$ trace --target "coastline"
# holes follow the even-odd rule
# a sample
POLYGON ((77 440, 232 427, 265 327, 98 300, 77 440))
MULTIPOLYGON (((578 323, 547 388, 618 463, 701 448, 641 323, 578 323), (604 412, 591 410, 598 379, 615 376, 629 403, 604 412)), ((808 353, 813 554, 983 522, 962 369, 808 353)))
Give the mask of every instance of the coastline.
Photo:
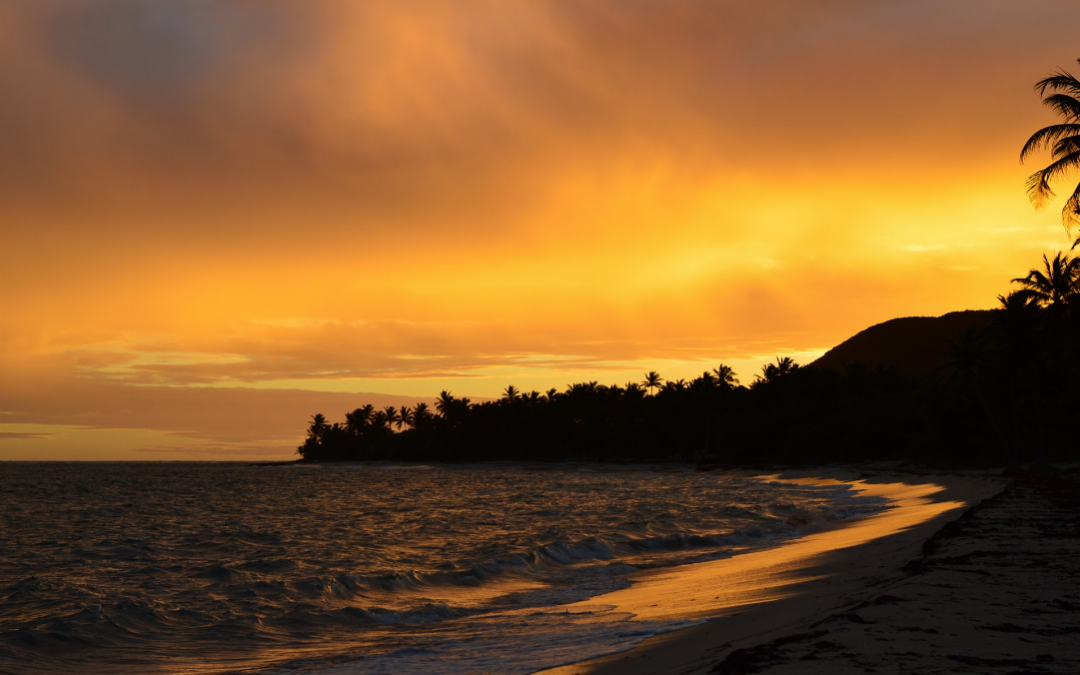
POLYGON ((581 605, 609 605, 613 611, 632 612, 636 619, 711 619, 699 625, 649 638, 631 650, 541 671, 535 675, 649 675, 706 673, 732 652, 790 635, 804 634, 816 620, 879 595, 906 576, 900 568, 920 554, 924 542, 944 525, 975 504, 1000 493, 1009 485, 1009 480, 995 475, 859 471, 855 469, 789 470, 774 474, 737 472, 741 475, 812 484, 852 483, 862 494, 887 497, 894 506, 879 514, 857 520, 771 548, 713 561, 633 574, 631 588, 592 598, 581 605))

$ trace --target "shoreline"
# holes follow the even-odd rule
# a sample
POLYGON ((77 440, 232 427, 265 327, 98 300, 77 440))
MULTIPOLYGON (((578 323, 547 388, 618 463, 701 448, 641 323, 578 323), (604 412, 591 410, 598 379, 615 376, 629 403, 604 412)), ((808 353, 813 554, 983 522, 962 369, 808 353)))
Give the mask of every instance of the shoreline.
POLYGON ((866 601, 903 577, 900 568, 919 554, 924 541, 970 506, 1004 491, 1010 480, 998 475, 914 473, 835 468, 788 470, 777 474, 745 471, 724 472, 745 476, 810 484, 851 484, 864 495, 888 497, 894 506, 886 511, 773 547, 719 560, 634 573, 632 587, 593 598, 578 605, 606 605, 614 611, 634 613, 634 620, 707 619, 704 623, 649 638, 630 650, 538 671, 534 675, 644 675, 705 673, 735 650, 800 632, 823 616, 866 601))

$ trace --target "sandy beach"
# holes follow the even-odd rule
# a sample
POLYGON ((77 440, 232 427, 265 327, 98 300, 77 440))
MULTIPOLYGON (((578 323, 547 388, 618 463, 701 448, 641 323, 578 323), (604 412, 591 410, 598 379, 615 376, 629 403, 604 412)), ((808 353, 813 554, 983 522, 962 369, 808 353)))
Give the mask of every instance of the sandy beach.
POLYGON ((632 588, 591 599, 588 603, 634 613, 637 618, 714 618, 695 627, 650 639, 632 651, 545 671, 545 675, 745 673, 949 672, 1008 673, 1080 673, 1080 518, 1075 481, 1064 479, 1007 479, 1001 476, 970 474, 949 475, 830 471, 780 473, 780 480, 853 482, 863 493, 888 497, 897 506, 885 512, 766 551, 680 568, 637 574, 632 588))

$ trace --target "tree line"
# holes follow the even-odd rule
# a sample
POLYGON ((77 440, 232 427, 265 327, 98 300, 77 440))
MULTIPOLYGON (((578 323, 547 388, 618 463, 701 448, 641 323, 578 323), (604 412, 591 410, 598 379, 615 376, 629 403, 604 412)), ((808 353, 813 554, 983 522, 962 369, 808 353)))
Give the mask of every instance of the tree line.
POLYGON ((896 369, 850 364, 839 370, 800 366, 788 357, 778 357, 744 386, 730 367, 723 364, 690 380, 666 380, 655 372, 620 386, 583 381, 559 390, 522 392, 510 385, 498 400, 475 402, 443 390, 434 403, 380 409, 367 405, 347 413, 343 422, 330 423, 321 413, 313 417, 299 452, 303 460, 477 461, 487 460, 690 461, 735 464, 834 462, 895 459, 969 465, 1044 463, 1078 456, 1074 422, 1080 395, 1080 259, 1061 252, 1016 281, 1018 290, 1000 298, 992 323, 983 330, 970 329, 941 346, 949 361, 928 377, 915 377, 896 369))
MULTIPOLYGON (((428 461, 507 460, 693 461, 735 464, 796 463, 896 459, 952 464, 1040 464, 1080 456, 1074 421, 1080 406, 1080 259, 1060 251, 1053 259, 1043 256, 1043 267, 1015 280, 1017 290, 1000 298, 989 328, 968 330, 942 345, 949 361, 928 377, 915 377, 895 369, 848 364, 841 370, 802 366, 780 356, 744 387, 730 367, 721 365, 691 380, 667 380, 652 371, 640 382, 604 386, 595 381, 569 385, 564 391, 522 392, 510 385, 499 400, 474 403, 444 390, 434 404, 375 409, 369 404, 346 414, 344 422, 329 423, 321 413, 314 416, 298 452, 303 460, 357 460, 428 461)), ((1037 207, 1054 197, 1051 183, 1080 168, 1080 80, 1062 69, 1036 83, 1035 90, 1062 121, 1035 132, 1021 150, 1021 161, 1048 149, 1053 161, 1029 177, 1026 191, 1037 207)), ((1067 232, 1080 223, 1080 184, 1075 186, 1061 213, 1067 232)))

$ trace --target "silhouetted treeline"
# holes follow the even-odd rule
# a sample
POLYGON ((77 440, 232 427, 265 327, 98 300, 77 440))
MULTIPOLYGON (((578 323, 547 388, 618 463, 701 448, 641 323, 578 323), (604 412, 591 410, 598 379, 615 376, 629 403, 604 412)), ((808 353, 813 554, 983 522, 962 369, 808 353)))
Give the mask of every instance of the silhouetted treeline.
POLYGON ((799 366, 785 357, 768 366, 747 386, 740 386, 732 370, 725 365, 689 381, 669 381, 649 372, 643 382, 606 386, 593 382, 573 384, 565 390, 523 393, 510 386, 500 400, 477 403, 442 392, 435 405, 376 410, 369 405, 346 414, 344 422, 328 423, 322 414, 313 416, 306 441, 297 450, 304 460, 462 461, 507 460, 692 461, 727 464, 814 464, 879 459, 900 459, 952 465, 1014 465, 1020 462, 1042 463, 1080 457, 1075 425, 1080 407, 1080 260, 1061 254, 1017 281, 1022 289, 1001 300, 991 325, 980 331, 972 329, 941 346, 950 361, 928 377, 912 377, 899 370, 848 364, 841 370, 799 366))

